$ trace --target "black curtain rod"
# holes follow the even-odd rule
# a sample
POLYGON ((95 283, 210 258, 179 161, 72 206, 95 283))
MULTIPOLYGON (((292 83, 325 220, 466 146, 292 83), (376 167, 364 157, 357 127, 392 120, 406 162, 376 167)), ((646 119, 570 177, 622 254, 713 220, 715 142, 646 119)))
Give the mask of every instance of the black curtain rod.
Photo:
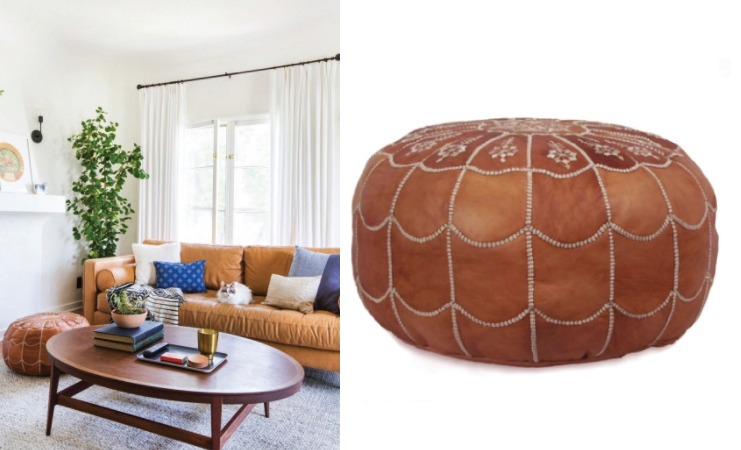
POLYGON ((332 60, 340 61, 340 55, 339 53, 332 57, 326 58, 283 65, 265 68, 242 71, 217 75, 194 78, 146 85, 137 85, 137 90, 143 89, 151 87, 182 83, 224 77, 230 77, 234 75, 238 75, 257 72, 290 67, 308 64, 331 61, 332 60))

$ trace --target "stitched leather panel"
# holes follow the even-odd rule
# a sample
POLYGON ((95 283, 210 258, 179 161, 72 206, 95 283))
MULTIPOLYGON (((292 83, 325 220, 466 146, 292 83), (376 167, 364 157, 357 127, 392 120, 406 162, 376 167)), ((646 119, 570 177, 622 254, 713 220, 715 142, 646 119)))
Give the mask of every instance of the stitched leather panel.
POLYGON ((676 341, 699 317, 715 273, 718 240, 715 225, 716 198, 711 186, 699 168, 679 146, 663 138, 626 127, 595 122, 542 119, 497 119, 445 124, 417 129, 370 157, 353 197, 353 272, 363 304, 379 323, 407 343, 443 354, 480 361, 530 366, 549 365, 605 359, 676 341))

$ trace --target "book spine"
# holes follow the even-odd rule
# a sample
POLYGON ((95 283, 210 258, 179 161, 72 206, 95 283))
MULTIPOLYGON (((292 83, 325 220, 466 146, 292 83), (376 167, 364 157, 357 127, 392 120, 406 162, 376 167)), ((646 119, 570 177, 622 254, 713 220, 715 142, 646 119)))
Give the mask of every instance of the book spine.
MULTIPOLYGON (((146 332, 140 335, 133 338, 134 340, 133 344, 136 346, 143 342, 147 339, 157 334, 164 333, 164 324, 160 323, 159 325, 154 327, 146 332)), ((148 341, 151 342, 153 341, 148 341)))
POLYGON ((119 342, 96 338, 94 340, 94 345, 100 347, 115 349, 133 353, 164 337, 164 332, 163 330, 156 334, 153 335, 136 345, 123 343, 119 342))
POLYGON ((102 339, 110 341, 123 342, 121 343, 136 345, 151 336, 163 330, 165 325, 161 323, 136 336, 123 336, 118 334, 95 331, 94 334, 96 338, 102 339))
POLYGON ((164 330, 161 330, 155 334, 150 336, 143 340, 133 346, 133 351, 135 352, 163 338, 164 336, 164 330))

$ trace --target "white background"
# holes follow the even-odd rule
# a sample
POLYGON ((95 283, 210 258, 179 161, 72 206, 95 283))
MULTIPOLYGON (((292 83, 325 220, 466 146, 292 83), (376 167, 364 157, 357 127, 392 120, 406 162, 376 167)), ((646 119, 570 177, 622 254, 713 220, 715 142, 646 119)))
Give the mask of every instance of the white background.
POLYGON ((741 436, 737 433, 741 400, 741 371, 738 326, 741 307, 737 290, 739 242, 739 162, 741 158, 741 24, 729 1, 687 4, 680 2, 485 2, 481 1, 419 2, 397 0, 342 3, 342 131, 343 237, 343 339, 342 448, 553 448, 589 449, 710 448, 741 448, 741 436), (605 121, 653 132, 680 144, 704 171, 717 192, 720 251, 715 282, 701 319, 677 344, 605 362, 544 369, 521 369, 454 360, 405 346, 380 327, 361 305, 351 275, 351 198, 360 173, 371 154, 415 128, 436 123, 501 117, 538 117, 605 121))

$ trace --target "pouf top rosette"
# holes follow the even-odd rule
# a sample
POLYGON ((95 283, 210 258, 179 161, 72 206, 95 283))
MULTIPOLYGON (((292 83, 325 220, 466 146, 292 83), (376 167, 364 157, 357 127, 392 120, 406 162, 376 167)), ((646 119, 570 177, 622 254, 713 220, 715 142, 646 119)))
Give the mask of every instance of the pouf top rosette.
POLYGON ((700 169, 678 145, 655 135, 617 125, 575 120, 527 119, 498 119, 444 124, 416 130, 372 155, 359 181, 353 201, 353 263, 355 280, 365 307, 380 324, 408 344, 454 357, 521 366, 540 366, 607 359, 676 341, 697 319, 705 303, 714 275, 718 238, 714 227, 716 206, 714 191, 700 169))

